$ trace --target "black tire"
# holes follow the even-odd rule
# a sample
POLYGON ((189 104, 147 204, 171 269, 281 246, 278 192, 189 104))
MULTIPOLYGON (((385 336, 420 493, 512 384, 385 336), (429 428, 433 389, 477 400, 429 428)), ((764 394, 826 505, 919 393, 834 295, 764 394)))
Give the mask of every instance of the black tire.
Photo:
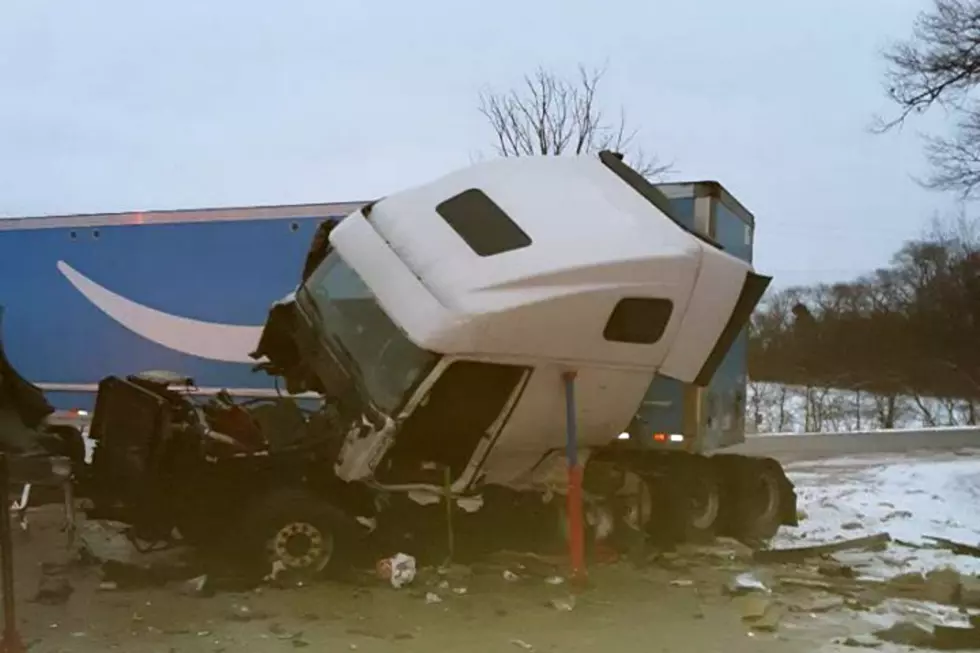
POLYGON ((271 573, 278 562, 290 576, 308 578, 336 575, 349 569, 357 524, 342 511, 322 498, 300 488, 285 488, 273 491, 258 498, 244 513, 238 548, 245 544, 244 557, 250 571, 266 574, 271 573))
POLYGON ((707 542, 714 538, 721 513, 721 488, 714 466, 705 458, 691 454, 680 453, 659 455, 654 466, 648 463, 645 477, 650 497, 650 519, 646 528, 652 545, 667 549, 684 542, 707 542))
POLYGON ((709 542, 714 539, 721 514, 721 486, 714 466, 706 459, 699 456, 689 456, 687 460, 679 459, 676 474, 684 474, 684 478, 678 480, 684 487, 682 499, 684 539, 690 542, 709 542))
POLYGON ((724 508, 725 533, 747 544, 756 545, 772 538, 784 521, 786 488, 788 481, 782 469, 776 461, 769 459, 760 459, 738 456, 719 457, 718 464, 724 468, 726 504, 724 508))

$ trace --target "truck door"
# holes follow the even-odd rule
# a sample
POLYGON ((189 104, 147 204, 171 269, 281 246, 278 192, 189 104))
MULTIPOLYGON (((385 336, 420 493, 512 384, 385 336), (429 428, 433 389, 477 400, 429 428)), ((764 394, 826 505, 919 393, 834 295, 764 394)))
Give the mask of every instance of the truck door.
POLYGON ((429 390, 422 401, 401 425, 390 448, 376 473, 376 479, 381 483, 392 485, 424 483, 438 485, 442 483, 443 468, 448 467, 454 482, 462 475, 482 441, 494 438, 504 424, 515 395, 523 386, 530 372, 530 368, 472 361, 454 361, 446 368, 429 390))

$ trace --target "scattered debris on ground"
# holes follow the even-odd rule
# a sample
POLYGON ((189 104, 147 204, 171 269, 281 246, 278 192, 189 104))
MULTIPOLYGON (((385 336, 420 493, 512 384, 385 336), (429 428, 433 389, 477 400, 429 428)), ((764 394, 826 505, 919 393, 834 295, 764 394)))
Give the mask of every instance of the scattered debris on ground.
POLYGON ((39 582, 38 590, 33 600, 38 603, 46 605, 61 605, 67 602, 74 591, 74 587, 66 576, 61 574, 52 574, 46 573, 42 569, 42 575, 39 582))
POLYGON ((199 574, 200 570, 193 551, 188 547, 175 546, 141 549, 128 537, 126 525, 106 520, 85 520, 79 524, 76 536, 78 545, 77 558, 81 563, 101 566, 105 589, 132 589, 144 587, 162 586, 175 581, 181 581, 199 574))
POLYGON ((378 562, 376 567, 379 578, 389 581, 391 585, 395 590, 412 583, 415 578, 417 571, 415 558, 409 555, 402 553, 398 553, 390 558, 385 559, 378 562))
MULTIPOLYGON (((704 570, 728 574, 728 580, 721 584, 722 594, 730 597, 731 605, 752 632, 776 632, 787 615, 817 615, 869 609, 891 599, 931 602, 965 608, 980 607, 980 578, 963 575, 948 567, 923 573, 906 572, 885 580, 862 577, 855 567, 835 559, 834 554, 849 551, 879 552, 894 542, 886 532, 803 547, 757 550, 738 541, 722 538, 711 544, 683 545, 672 551, 657 551, 648 557, 647 564, 673 571, 685 570, 685 577, 666 580, 668 586, 702 591, 705 587, 704 570)), ((178 594, 200 598, 213 597, 218 592, 214 579, 197 568, 186 552, 179 549, 141 553, 127 537, 123 526, 110 522, 83 522, 79 532, 80 559, 100 564, 103 578, 98 588, 103 591, 127 590, 176 584, 178 594)), ((414 558, 401 552, 378 562, 373 576, 396 590, 419 584, 418 594, 430 606, 469 594, 469 583, 477 576, 494 576, 507 584, 538 584, 557 588, 564 584, 564 558, 525 552, 500 551, 471 566, 447 564, 436 568, 418 568, 414 558)), ((74 590, 63 569, 52 568, 43 576, 35 599, 42 604, 66 603, 74 590)), ((577 609, 575 598, 563 594, 550 597, 544 603, 560 613, 577 609)), ((259 618, 246 605, 238 605, 225 618, 242 622, 259 618)), ((958 551, 969 550, 969 546, 935 537, 936 544, 958 551)))
POLYGON ((884 642, 888 642, 913 647, 931 647, 934 640, 933 632, 915 623, 908 621, 900 621, 885 629, 878 630, 873 633, 875 637, 884 642))
MULTIPOLYGON (((770 550, 757 550, 741 542, 726 539, 621 559, 605 554, 590 566, 591 590, 571 595, 566 557, 505 550, 466 564, 421 565, 407 553, 394 554, 343 583, 291 584, 270 576, 265 582, 236 585, 179 548, 141 552, 118 523, 80 521, 77 549, 56 562, 34 563, 29 595, 30 630, 60 643, 51 650, 101 651, 126 635, 108 635, 110 628, 69 619, 94 604, 101 610, 127 611, 117 621, 116 630, 152 640, 154 646, 222 651, 245 645, 237 632, 292 648, 319 647, 373 650, 373 642, 386 642, 410 653, 436 645, 430 638, 455 623, 461 633, 486 626, 487 649, 551 650, 564 635, 524 624, 529 614, 551 629, 558 623, 569 630, 613 624, 638 604, 653 612, 632 612, 633 625, 612 626, 596 643, 648 620, 650 615, 686 623, 687 635, 714 631, 743 636, 753 646, 808 641, 801 651, 820 648, 814 641, 856 648, 876 648, 893 644, 948 650, 977 648, 980 635, 980 577, 968 572, 950 554, 969 557, 972 548, 958 540, 927 536, 894 538, 885 533, 860 534, 840 525, 797 547, 798 540, 770 550), (940 563, 925 567, 900 561, 921 555, 940 563), (883 575, 880 561, 885 557, 899 561, 883 575), (947 552, 931 559, 929 550, 947 552), (193 638, 186 647, 178 638, 193 638), (90 650, 78 647, 92 641, 90 650)), ((796 648, 759 649, 732 644, 732 653, 796 648)), ((907 518, 891 507, 895 523, 907 518)))
POLYGON ((811 546, 791 548, 758 550, 753 555, 754 560, 761 563, 788 562, 799 562, 849 550, 859 550, 882 551, 891 541, 891 537, 886 533, 880 533, 874 535, 844 540, 830 543, 811 546))
POLYGON ((980 546, 971 545, 958 542, 944 538, 932 536, 923 536, 923 539, 934 542, 937 547, 948 550, 957 555, 966 555, 974 557, 980 557, 980 546))

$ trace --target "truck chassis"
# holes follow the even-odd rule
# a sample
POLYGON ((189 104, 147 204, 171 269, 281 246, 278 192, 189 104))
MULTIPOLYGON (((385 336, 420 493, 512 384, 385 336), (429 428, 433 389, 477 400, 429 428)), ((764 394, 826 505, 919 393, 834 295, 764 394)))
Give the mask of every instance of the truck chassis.
MULTIPOLYGON (((353 566, 367 566, 400 550, 426 563, 437 564, 448 556, 445 503, 422 505, 405 492, 391 492, 371 483, 341 481, 332 471, 347 428, 332 405, 306 411, 289 397, 237 404, 221 396, 201 402, 180 388, 186 381, 154 374, 105 378, 100 384, 90 435, 96 441, 89 492, 96 506, 90 517, 112 518, 130 524, 133 539, 146 542, 173 542, 175 529, 182 541, 197 546, 210 560, 236 564, 241 570, 264 575, 281 569, 301 574, 337 574, 353 566)), ((584 483, 588 516, 587 545, 627 550, 640 538, 647 545, 663 548, 724 534, 756 544, 772 536, 781 524, 795 524, 795 492, 776 461, 732 455, 703 456, 682 452, 617 450, 613 447, 596 453, 585 468, 584 483)), ((565 550, 564 502, 541 494, 487 486, 477 494, 452 497, 455 558, 462 561, 496 549, 530 549, 552 553, 565 550)))

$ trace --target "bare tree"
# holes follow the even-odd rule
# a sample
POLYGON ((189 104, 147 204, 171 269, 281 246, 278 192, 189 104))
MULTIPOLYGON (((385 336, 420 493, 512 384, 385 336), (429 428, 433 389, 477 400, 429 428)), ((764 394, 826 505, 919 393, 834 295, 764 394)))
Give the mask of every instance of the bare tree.
POLYGON ((590 70, 580 65, 575 78, 566 78, 542 68, 524 77, 522 86, 505 92, 486 90, 480 94, 479 110, 487 119, 495 136, 497 154, 507 157, 541 155, 583 154, 606 150, 622 152, 634 168, 649 179, 659 179, 673 171, 673 165, 646 155, 635 143, 637 130, 629 128, 622 108, 616 120, 609 118, 601 106, 598 91, 606 70, 599 68, 590 70))
POLYGON ((885 395, 874 395, 873 397, 875 408, 876 428, 887 429, 894 429, 901 420, 908 409, 904 398, 893 393, 885 395))
POLYGON ((926 153, 933 172, 924 182, 926 186, 941 190, 954 190, 966 197, 973 196, 980 188, 980 105, 972 95, 980 80, 980 0, 933 0, 933 8, 920 14, 915 22, 911 38, 898 43, 884 54, 889 66, 886 79, 889 97, 900 106, 899 116, 891 120, 879 122, 878 131, 883 132, 900 125, 913 113, 922 113, 936 104, 956 115, 956 122, 950 136, 927 136, 926 153))

